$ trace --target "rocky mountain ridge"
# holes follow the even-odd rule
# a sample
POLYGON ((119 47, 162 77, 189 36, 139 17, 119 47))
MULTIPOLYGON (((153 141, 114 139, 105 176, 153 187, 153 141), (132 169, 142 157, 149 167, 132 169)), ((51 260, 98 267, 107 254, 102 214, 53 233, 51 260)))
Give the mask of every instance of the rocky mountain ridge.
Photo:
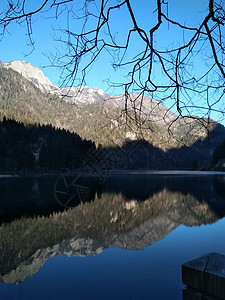
MULTIPOLYGON (((80 87, 74 87, 66 88, 58 87, 52 84, 49 79, 45 76, 41 70, 36 67, 25 61, 13 61, 11 62, 3 63, 4 68, 10 68, 18 72, 24 77, 30 81, 44 93, 55 94, 71 104, 82 105, 86 105, 92 103, 97 103, 104 104, 112 108, 118 108, 124 109, 126 99, 124 95, 119 95, 115 96, 107 94, 103 90, 96 88, 90 88, 86 86, 80 87)), ((162 127, 167 127, 176 120, 178 119, 177 116, 164 106, 156 101, 145 96, 140 95, 136 93, 130 93, 127 99, 127 108, 133 110, 138 113, 141 109, 147 119, 151 121, 151 122, 155 122, 162 127)))
MULTIPOLYGON (((0 64, 0 120, 4 117, 31 125, 39 124, 44 125, 50 124, 54 127, 75 132, 83 139, 93 141, 97 147, 107 147, 106 151, 112 151, 107 148, 112 147, 117 152, 122 152, 117 147, 122 147, 129 142, 144 140, 150 144, 143 144, 134 154, 126 154, 127 163, 123 162, 123 156, 119 158, 121 168, 143 168, 144 160, 146 168, 186 168, 190 169, 194 167, 207 168, 211 164, 214 151, 225 139, 225 127, 212 120, 197 118, 179 118, 169 128, 169 124, 178 117, 158 102, 146 97, 143 98, 144 115, 140 122, 145 121, 143 128, 135 123, 134 119, 128 118, 124 110, 124 96, 111 96, 98 89, 91 89, 87 87, 73 87, 68 90, 59 88, 53 85, 39 69, 26 62, 15 61, 15 62, 0 64), (140 157, 144 158, 140 167, 140 157), (150 117, 147 121, 144 117, 150 117), (183 151, 175 151, 179 148, 183 151)), ((130 106, 135 101, 136 109, 141 102, 141 95, 135 94, 130 94, 130 106)), ((131 109, 129 113, 131 117, 135 118, 135 111, 131 109)))
POLYGON ((32 65, 28 62, 24 61, 12 61, 10 62, 2 63, 2 66, 8 69, 8 68, 12 69, 17 72, 30 81, 36 86, 44 93, 51 93, 54 89, 58 88, 57 87, 53 85, 40 69, 32 65))

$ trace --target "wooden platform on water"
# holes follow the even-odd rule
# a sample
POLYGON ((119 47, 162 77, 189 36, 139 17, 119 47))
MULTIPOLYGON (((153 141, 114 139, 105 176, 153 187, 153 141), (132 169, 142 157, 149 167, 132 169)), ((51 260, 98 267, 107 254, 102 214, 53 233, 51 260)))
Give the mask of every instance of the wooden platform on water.
POLYGON ((205 299, 210 300, 225 299, 225 256, 221 254, 217 253, 210 253, 186 263, 182 265, 182 282, 188 287, 183 290, 183 300, 194 300, 205 299))

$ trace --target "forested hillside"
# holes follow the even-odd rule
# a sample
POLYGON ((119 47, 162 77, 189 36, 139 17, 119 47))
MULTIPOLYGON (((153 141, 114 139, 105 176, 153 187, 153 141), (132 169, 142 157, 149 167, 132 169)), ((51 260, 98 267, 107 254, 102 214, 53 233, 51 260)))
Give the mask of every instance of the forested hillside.
POLYGON ((126 140, 134 140, 143 138, 150 142, 155 146, 165 149, 179 144, 170 135, 155 124, 148 123, 144 124, 143 128, 139 128, 131 119, 127 120, 126 115, 122 113, 122 110, 118 108, 112 109, 102 104, 96 103, 83 106, 79 106, 68 103, 54 95, 48 94, 44 94, 29 81, 13 70, 0 67, 0 118, 3 119, 3 116, 28 124, 40 123, 41 124, 51 124, 56 127, 61 128, 77 133, 82 137, 94 141, 97 145, 100 144, 104 146, 114 146, 121 145, 126 140))
POLYGON ((22 171, 41 170, 48 171, 50 170, 59 171, 66 168, 71 169, 75 169, 81 167, 82 159, 87 151, 96 148, 93 142, 81 139, 77 134, 55 128, 50 125, 44 125, 40 126, 40 124, 31 125, 27 125, 3 118, 3 120, 0 124, 0 171, 22 171))
MULTIPOLYGON (((134 112, 129 113, 130 119, 120 107, 112 108, 101 103, 94 103, 83 105, 72 104, 55 95, 41 92, 34 84, 12 69, 6 69, 0 63, 0 141, 1 145, 0 154, 0 168, 5 171, 16 170, 59 170, 63 169, 74 170, 81 167, 80 156, 85 157, 86 151, 90 151, 90 146, 95 149, 94 157, 101 157, 101 161, 90 162, 92 168, 96 165, 102 169, 138 169, 142 168, 157 169, 189 169, 208 168, 211 164, 214 151, 225 139, 225 131, 223 126, 213 121, 189 117, 180 121, 165 129, 157 123, 145 120, 140 118, 137 124, 134 112)), ((90 160, 86 156, 86 161, 90 160)))

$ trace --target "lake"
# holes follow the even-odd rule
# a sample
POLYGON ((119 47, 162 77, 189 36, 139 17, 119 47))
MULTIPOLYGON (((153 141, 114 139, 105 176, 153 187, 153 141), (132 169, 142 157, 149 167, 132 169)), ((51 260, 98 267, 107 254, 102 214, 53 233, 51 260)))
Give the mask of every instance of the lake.
POLYGON ((217 172, 137 171, 103 174, 92 176, 77 175, 71 176, 62 175, 33 177, 0 177, 0 299, 154 299, 182 299, 182 291, 184 287, 181 276, 181 264, 210 252, 225 254, 225 174, 217 172))

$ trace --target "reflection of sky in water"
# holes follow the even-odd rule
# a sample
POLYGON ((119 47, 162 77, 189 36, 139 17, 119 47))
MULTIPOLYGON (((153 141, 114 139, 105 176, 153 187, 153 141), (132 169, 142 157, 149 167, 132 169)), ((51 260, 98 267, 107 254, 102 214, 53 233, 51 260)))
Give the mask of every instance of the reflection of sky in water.
POLYGON ((138 251, 130 250, 123 250, 115 248, 108 249, 95 256, 77 257, 58 256, 48 260, 42 268, 32 277, 17 285, 7 285, 0 282, 0 299, 92 299, 161 299, 182 299, 181 267, 182 263, 198 257, 206 253, 215 252, 225 254, 225 241, 224 237, 225 227, 225 218, 211 225, 192 227, 180 226, 157 243, 138 251))

